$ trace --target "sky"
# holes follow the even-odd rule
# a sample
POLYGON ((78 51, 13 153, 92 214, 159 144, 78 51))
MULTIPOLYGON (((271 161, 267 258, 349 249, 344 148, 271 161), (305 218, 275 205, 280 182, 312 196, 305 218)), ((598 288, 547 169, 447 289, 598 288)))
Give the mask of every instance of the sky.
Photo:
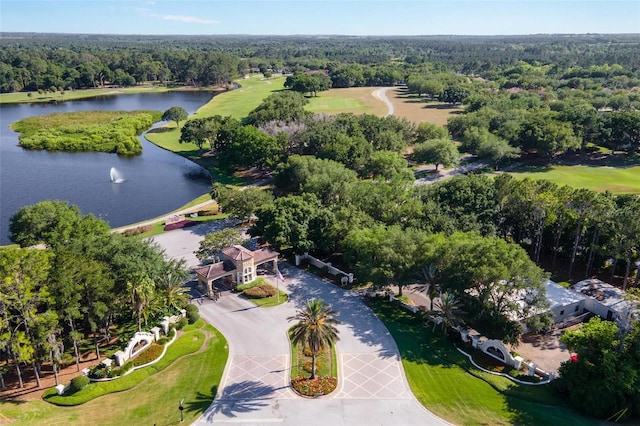
POLYGON ((500 0, 496 1, 474 0, 416 0, 412 1, 366 0, 165 0, 0 0, 0 32, 80 33, 88 34, 211 35, 229 34, 282 35, 304 34, 315 35, 502 35, 525 34, 640 33, 640 0, 500 0))

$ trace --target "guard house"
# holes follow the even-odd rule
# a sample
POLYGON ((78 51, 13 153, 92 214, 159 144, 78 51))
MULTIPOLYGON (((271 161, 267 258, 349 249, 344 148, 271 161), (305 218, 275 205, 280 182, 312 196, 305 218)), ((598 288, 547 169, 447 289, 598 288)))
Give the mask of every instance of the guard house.
POLYGON ((207 288, 207 292, 210 296, 213 292, 213 283, 217 280, 225 280, 225 283, 234 287, 239 284, 248 283, 256 279, 258 266, 272 262, 272 270, 276 272, 279 253, 268 248, 264 248, 254 251, 252 251, 240 245, 235 245, 224 248, 221 252, 221 262, 216 263, 199 268, 196 271, 198 282, 207 288))

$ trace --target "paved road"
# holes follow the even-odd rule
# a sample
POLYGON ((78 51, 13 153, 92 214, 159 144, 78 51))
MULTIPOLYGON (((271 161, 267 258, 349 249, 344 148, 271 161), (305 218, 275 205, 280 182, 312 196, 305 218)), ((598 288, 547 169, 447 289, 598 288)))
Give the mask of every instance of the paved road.
POLYGON ((357 295, 343 290, 299 269, 281 263, 281 270, 287 282, 279 287, 291 295, 288 303, 272 308, 260 308, 232 293, 225 292, 218 302, 206 302, 199 306, 202 317, 219 329, 228 338, 230 354, 217 398, 196 424, 252 424, 256 425, 278 423, 285 425, 432 425, 448 424, 419 405, 408 387, 396 345, 387 329, 357 295), (317 297, 331 303, 338 312, 340 340, 337 344, 340 382, 339 387, 332 395, 317 399, 300 398, 289 388, 290 350, 286 331, 293 324, 286 320, 308 299, 317 297))

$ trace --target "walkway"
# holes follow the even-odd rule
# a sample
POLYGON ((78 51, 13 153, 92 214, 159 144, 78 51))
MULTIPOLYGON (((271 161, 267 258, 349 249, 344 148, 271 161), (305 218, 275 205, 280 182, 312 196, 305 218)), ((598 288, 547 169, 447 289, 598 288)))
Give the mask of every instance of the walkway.
POLYGON ((383 88, 379 88, 372 92, 372 96, 382 101, 386 104, 388 109, 388 114, 387 112, 386 116, 390 116, 394 114, 394 106, 391 101, 387 98, 386 93, 389 89, 394 89, 394 87, 385 87, 383 88))
POLYGON ((447 424, 420 405, 408 387, 396 345, 387 329, 355 293, 345 291, 297 268, 281 263, 281 270, 287 281, 279 286, 290 295, 289 302, 274 308, 259 308, 234 294, 224 293, 218 302, 199 305, 202 317, 219 329, 228 338, 230 355, 216 399, 196 424, 265 424, 278 423, 286 425, 372 425, 447 424), (339 359, 339 388, 331 395, 317 399, 300 398, 289 388, 290 350, 286 332, 292 324, 286 320, 309 298, 321 298, 331 304, 339 313, 339 340, 336 345, 339 359))

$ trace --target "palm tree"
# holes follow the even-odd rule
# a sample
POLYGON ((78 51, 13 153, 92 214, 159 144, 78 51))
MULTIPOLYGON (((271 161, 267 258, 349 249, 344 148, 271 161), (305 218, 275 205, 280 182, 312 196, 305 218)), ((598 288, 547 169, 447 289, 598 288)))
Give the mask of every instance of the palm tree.
POLYGON ((171 261, 170 266, 166 272, 157 277, 156 283, 162 302, 162 308, 168 313, 174 313, 171 311, 177 311, 183 308, 187 305, 189 299, 188 288, 183 286, 189 275, 183 267, 183 262, 177 262, 171 261))
POLYGON ((464 314, 460 302, 453 293, 446 292, 441 294, 440 298, 436 300, 434 304, 436 309, 432 310, 427 313, 430 317, 440 318, 441 320, 440 324, 442 327, 444 335, 450 327, 455 327, 463 323, 462 318, 464 314))
POLYGON ((330 305, 327 305, 322 299, 312 299, 307 301, 303 309, 299 309, 295 316, 288 317, 288 321, 296 320, 300 321, 291 328, 291 337, 294 344, 304 347, 309 347, 312 355, 312 369, 310 379, 315 379, 316 363, 316 356, 323 348, 332 346, 334 342, 339 340, 338 335, 338 331, 335 325, 340 323, 334 318, 338 313, 332 310, 330 305))
POLYGON ((137 318, 138 331, 141 331, 141 322, 143 314, 147 309, 153 298, 155 290, 155 282, 145 275, 139 275, 127 283, 127 289, 131 297, 131 303, 137 318))

